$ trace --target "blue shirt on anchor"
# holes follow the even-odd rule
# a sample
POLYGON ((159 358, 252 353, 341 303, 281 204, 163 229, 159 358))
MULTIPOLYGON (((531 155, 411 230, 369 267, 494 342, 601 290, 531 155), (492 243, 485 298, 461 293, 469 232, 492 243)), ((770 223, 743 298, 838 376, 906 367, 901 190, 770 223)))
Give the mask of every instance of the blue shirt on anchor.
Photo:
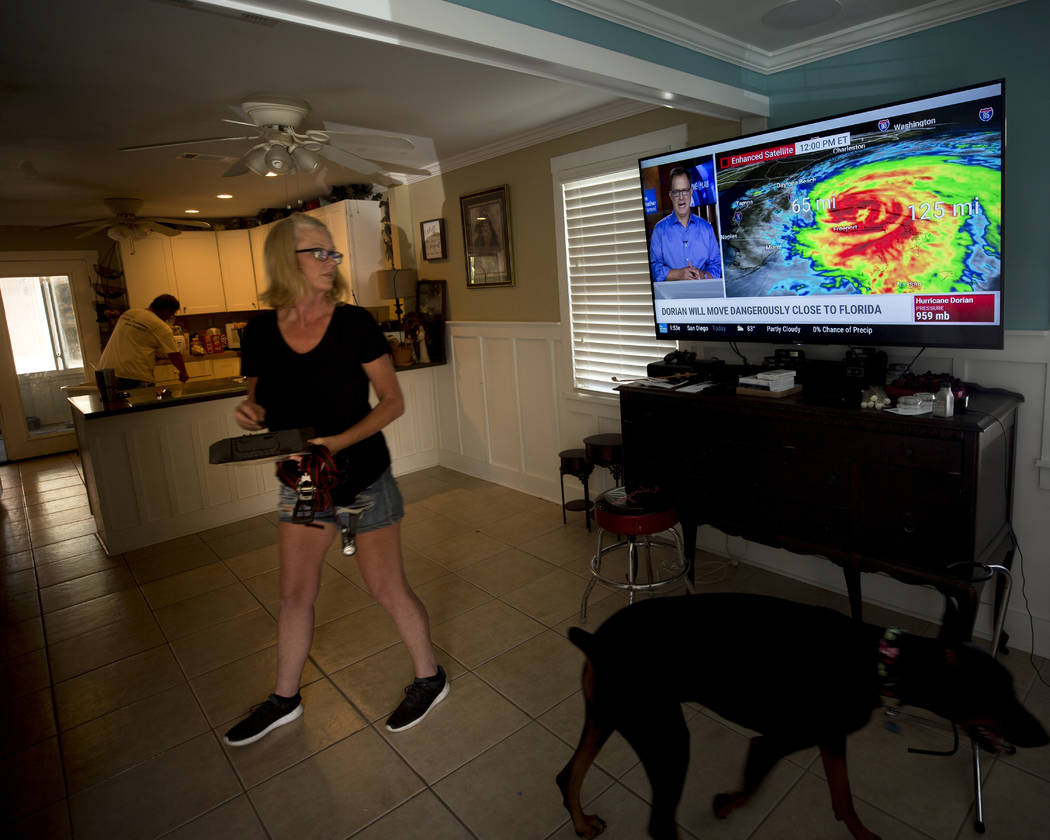
POLYGON ((707 273, 714 278, 722 278, 721 258, 718 240, 710 223, 696 215, 690 214, 689 226, 683 227, 672 212, 656 224, 651 235, 649 255, 653 282, 664 282, 669 271, 690 266, 707 273))

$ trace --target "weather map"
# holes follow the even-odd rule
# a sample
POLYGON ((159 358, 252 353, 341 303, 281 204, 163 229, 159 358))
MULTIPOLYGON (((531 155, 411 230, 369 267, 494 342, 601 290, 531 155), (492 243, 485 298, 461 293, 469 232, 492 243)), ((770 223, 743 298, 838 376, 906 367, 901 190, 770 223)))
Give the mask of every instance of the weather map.
POLYGON ((856 132, 843 131, 811 141, 813 149, 762 149, 719 160, 718 182, 726 298, 821 295, 942 294, 999 291, 1001 274, 1001 132, 955 125, 926 127, 921 121, 899 130, 856 132))

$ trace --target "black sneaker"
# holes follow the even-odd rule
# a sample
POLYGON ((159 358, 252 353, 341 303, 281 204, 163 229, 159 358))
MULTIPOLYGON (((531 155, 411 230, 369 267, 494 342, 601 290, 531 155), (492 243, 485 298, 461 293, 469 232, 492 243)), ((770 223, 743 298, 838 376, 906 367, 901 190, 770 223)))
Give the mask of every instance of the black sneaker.
POLYGON ((298 692, 293 699, 283 700, 272 694, 265 701, 254 708, 248 716, 229 730, 224 737, 225 743, 232 746, 242 746, 250 744, 262 738, 275 728, 291 722, 303 715, 303 705, 298 692))
POLYGON ((392 732, 398 732, 410 728, 420 722, 434 706, 449 694, 449 684, 443 669, 439 664, 437 675, 427 678, 416 678, 413 683, 406 687, 404 700, 386 721, 386 728, 392 732))

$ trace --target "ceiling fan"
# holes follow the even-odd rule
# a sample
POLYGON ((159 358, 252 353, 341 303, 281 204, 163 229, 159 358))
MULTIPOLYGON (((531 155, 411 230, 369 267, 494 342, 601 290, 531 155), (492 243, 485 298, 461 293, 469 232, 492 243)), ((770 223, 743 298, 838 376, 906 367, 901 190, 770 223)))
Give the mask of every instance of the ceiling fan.
POLYGON ((212 227, 210 223, 198 220, 137 215, 143 204, 143 200, 136 198, 105 198, 104 203, 112 212, 112 216, 49 226, 41 229, 47 230, 75 226, 90 226, 87 230, 79 234, 75 238, 84 238, 105 229, 108 237, 116 241, 132 241, 143 238, 152 231, 171 237, 178 235, 182 232, 170 224, 208 229, 212 227))
POLYGON ((431 175, 429 171, 393 162, 365 158, 333 144, 331 135, 342 135, 347 141, 373 149, 380 154, 401 153, 415 148, 413 142, 403 137, 334 130, 298 129, 311 109, 305 101, 269 94, 256 94, 248 97, 240 105, 252 122, 226 119, 222 122, 249 127, 256 133, 237 136, 215 137, 124 147, 120 151, 143 151, 185 145, 217 142, 253 140, 257 142, 224 173, 224 177, 233 177, 252 172, 258 175, 308 173, 317 169, 324 158, 364 176, 381 175, 377 180, 383 181, 382 173, 387 172, 416 175, 431 175))

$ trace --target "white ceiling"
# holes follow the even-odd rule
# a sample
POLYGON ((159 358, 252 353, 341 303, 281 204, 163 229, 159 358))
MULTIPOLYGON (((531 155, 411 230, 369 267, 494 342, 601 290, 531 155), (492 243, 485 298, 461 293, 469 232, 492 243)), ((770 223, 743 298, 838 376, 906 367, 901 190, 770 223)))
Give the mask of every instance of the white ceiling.
MULTIPOLYGON (((399 30, 375 28, 359 38, 334 25, 325 28, 263 18, 251 22, 193 0, 36 0, 3 4, 0 21, 8 35, 0 60, 0 111, 5 117, 0 147, 0 225, 48 225, 107 216, 105 196, 131 196, 145 199, 141 214, 180 217, 190 206, 211 217, 253 215, 261 209, 324 193, 330 185, 371 180, 334 165, 308 176, 222 178, 222 173, 252 145, 248 142, 211 143, 140 152, 120 152, 122 146, 241 134, 221 118, 246 119, 237 105, 249 94, 263 91, 307 100, 313 108, 304 127, 321 128, 323 120, 412 138, 417 147, 400 161, 435 173, 652 107, 654 99, 632 82, 587 71, 565 73, 544 56, 542 38, 521 48, 530 57, 517 64, 487 45, 455 39, 403 25, 399 30), (179 159, 186 151, 210 155, 216 159, 179 159), (233 201, 214 198, 221 191, 235 194, 233 201)), ((557 0, 563 3, 762 72, 807 55, 817 58, 857 39, 878 40, 1017 1, 802 0, 798 3, 842 6, 828 22, 790 30, 764 24, 761 18, 782 0, 736 0, 732 3, 700 3, 683 0, 557 0)), ((386 6, 452 18, 478 14, 435 0, 401 0, 386 6)), ((290 0, 216 0, 227 4, 293 10, 318 6, 290 0)), ((321 6, 377 6, 324 0, 321 6)), ((368 157, 368 148, 347 146, 368 157)), ((715 84, 712 102, 722 95, 715 84)))

